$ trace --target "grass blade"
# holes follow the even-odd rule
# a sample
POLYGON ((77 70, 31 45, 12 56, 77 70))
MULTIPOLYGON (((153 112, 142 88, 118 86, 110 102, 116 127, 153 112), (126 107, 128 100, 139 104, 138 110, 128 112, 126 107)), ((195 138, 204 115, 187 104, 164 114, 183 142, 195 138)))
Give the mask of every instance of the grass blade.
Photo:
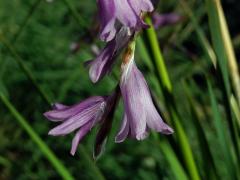
POLYGON ((236 69, 230 69, 233 68, 237 68, 236 61, 235 63, 230 54, 230 57, 229 54, 230 53, 225 44, 229 44, 231 42, 226 42, 226 37, 223 36, 229 36, 227 32, 226 34, 226 28, 224 31, 223 22, 223 14, 220 2, 219 0, 206 0, 207 10, 208 12, 209 24, 211 35, 213 46, 217 56, 219 67, 221 73, 222 79, 222 81, 224 85, 223 92, 227 103, 225 105, 228 116, 228 121, 230 129, 231 137, 235 149, 235 153, 240 161, 240 143, 238 140, 238 134, 235 120, 232 113, 230 100, 231 92, 231 87, 229 78, 229 74, 230 74, 232 79, 234 89, 238 97, 238 93, 240 93, 239 86, 234 83, 235 79, 239 79, 238 74, 236 74, 236 69))
POLYGON ((32 128, 24 118, 15 108, 4 95, 0 92, 0 98, 2 102, 10 112, 12 115, 18 122, 22 127, 28 134, 33 141, 34 142, 36 143, 39 148, 45 156, 53 166, 59 174, 60 175, 61 175, 63 179, 69 180, 73 180, 74 179, 72 175, 70 173, 65 167, 62 163, 54 154, 44 142, 35 132, 32 128))
POLYGON ((199 145, 201 150, 201 154, 203 161, 208 163, 204 163, 204 167, 201 169, 204 169, 205 176, 209 179, 219 179, 219 176, 217 170, 217 166, 214 161, 210 148, 210 145, 208 141, 202 125, 200 119, 198 112, 196 109, 197 105, 191 94, 190 90, 187 85, 186 82, 183 82, 183 87, 187 96, 190 106, 190 110, 193 117, 192 119, 195 127, 198 139, 199 145))
POLYGON ((230 141, 229 141, 227 137, 228 137, 226 133, 225 128, 222 121, 221 114, 219 111, 216 98, 213 92, 213 90, 210 82, 208 81, 207 80, 209 94, 210 98, 213 116, 215 126, 217 131, 217 135, 222 152, 223 155, 228 168, 229 176, 228 178, 235 179, 237 179, 237 171, 235 167, 238 167, 234 165, 233 155, 230 149, 231 147, 230 141))
POLYGON ((208 60, 212 62, 215 68, 216 68, 217 65, 215 64, 217 63, 216 56, 214 52, 205 35, 203 30, 201 28, 196 18, 188 4, 185 0, 181 0, 180 2, 182 6, 184 11, 186 12, 190 19, 198 37, 200 44, 201 44, 204 51, 208 60))
POLYGON ((225 52, 227 57, 229 69, 230 74, 234 89, 238 101, 238 105, 240 105, 240 83, 239 72, 236 58, 231 40, 225 17, 224 14, 221 4, 222 3, 218 0, 214 0, 213 7, 215 8, 212 10, 216 11, 217 16, 218 15, 216 19, 221 35, 222 40, 225 52))
POLYGON ((176 180, 187 180, 188 178, 184 170, 175 153, 170 145, 166 140, 167 139, 162 139, 160 140, 158 135, 155 133, 153 133, 154 140, 155 140, 158 146, 159 146, 171 169, 173 174, 174 174, 176 180))
POLYGON ((230 100, 232 109, 237 120, 238 125, 240 128, 240 113, 239 106, 238 106, 236 98, 232 95, 231 94, 231 99, 230 100))

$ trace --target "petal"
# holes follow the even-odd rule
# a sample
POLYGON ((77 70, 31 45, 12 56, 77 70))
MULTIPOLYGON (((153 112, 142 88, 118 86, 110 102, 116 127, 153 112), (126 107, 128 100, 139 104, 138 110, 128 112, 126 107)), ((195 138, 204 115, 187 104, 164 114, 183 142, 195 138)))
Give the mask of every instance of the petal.
POLYGON ((129 133, 129 121, 127 120, 127 116, 125 113, 124 116, 120 130, 115 138, 115 142, 118 143, 120 143, 124 141, 127 137, 129 133))
POLYGON ((115 37, 116 33, 115 23, 115 19, 113 19, 109 21, 108 24, 105 25, 100 31, 100 39, 103 41, 108 42, 110 41, 115 37))
POLYGON ((52 109, 55 109, 44 113, 44 116, 48 119, 52 121, 62 121, 67 119, 82 111, 84 109, 91 106, 92 105, 97 103, 100 102, 104 101, 104 98, 100 96, 93 96, 95 97, 91 97, 79 103, 72 106, 70 106, 67 108, 63 108, 63 104, 59 110, 59 104, 56 105, 58 106, 52 109))
POLYGON ((145 12, 152 12, 154 9, 152 2, 149 0, 139 0, 139 2, 141 5, 141 10, 145 12))
POLYGON ((114 0, 98 0, 97 3, 98 3, 99 13, 101 25, 100 35, 100 39, 107 42, 113 39, 116 33, 115 24, 115 16, 116 12, 115 7, 114 0))
POLYGON ((129 72, 125 74, 124 73, 125 79, 121 79, 126 82, 125 83, 127 87, 126 93, 122 91, 123 95, 124 101, 125 104, 127 98, 127 104, 131 104, 125 107, 130 123, 131 135, 131 137, 135 135, 136 139, 140 140, 145 139, 148 133, 146 129, 134 134, 134 133, 131 132, 134 131, 137 126, 142 126, 143 128, 143 123, 146 123, 149 128, 161 133, 165 134, 169 134, 173 133, 173 131, 168 125, 164 123, 156 109, 153 103, 149 89, 145 80, 142 74, 138 69, 134 62, 134 61, 129 63, 127 68, 124 70, 129 72), (138 107, 132 108, 131 107, 134 103, 138 104, 138 107), (140 115, 135 121, 135 119, 137 115, 132 115, 134 110, 134 113, 140 115), (131 125, 132 122, 133 125, 131 125))
POLYGON ((116 51, 116 44, 114 40, 107 43, 107 44, 105 48, 104 48, 96 59, 89 62, 88 63, 90 66, 89 75, 91 80, 95 83, 99 80, 106 74, 110 71, 113 64, 115 60, 113 57, 116 51))
POLYGON ((147 126, 151 129, 156 130, 154 131, 160 132, 164 134, 172 134, 174 132, 172 128, 170 127, 165 123, 163 121, 156 109, 152 104, 152 107, 146 105, 148 113, 147 118, 147 126))
POLYGON ((124 67, 123 68, 123 73, 122 75, 120 84, 122 96, 123 96, 124 106, 128 121, 129 121, 130 127, 131 137, 135 137, 139 140, 143 138, 145 133, 146 133, 146 112, 144 109, 144 100, 143 93, 141 85, 141 81, 139 81, 139 78, 141 78, 141 74, 137 71, 137 69, 133 60, 124 67))
POLYGON ((136 15, 137 21, 136 27, 135 28, 136 30, 140 30, 142 28, 149 28, 149 25, 146 24, 141 17, 141 13, 144 12, 150 12, 154 10, 152 9, 154 9, 152 4, 150 0, 129 0, 129 3, 134 11, 136 15))
POLYGON ((130 39, 131 35, 129 28, 123 27, 121 27, 114 40, 111 41, 107 43, 106 47, 101 51, 98 57, 94 60, 88 61, 84 64, 90 66, 89 73, 90 79, 95 83, 101 79, 108 73, 112 70, 112 67, 116 60, 116 57, 127 43, 130 39))
POLYGON ((129 0, 129 3, 134 10, 137 15, 140 16, 141 12, 150 12, 154 10, 152 9, 154 9, 152 4, 150 0, 129 0))
MULTIPOLYGON (((166 124, 163 121, 156 109, 153 103, 151 95, 146 81, 144 77, 140 71, 138 69, 134 63, 133 65, 133 70, 135 73, 135 77, 136 75, 140 88, 141 86, 141 93, 142 93, 140 98, 142 98, 144 109, 147 115, 146 119, 147 125, 149 128, 161 133, 166 134, 171 134, 173 133, 173 129, 171 128, 166 124)), ((143 135, 142 138, 143 138, 147 137, 143 135)), ((145 135, 147 135, 146 133, 145 135)))
POLYGON ((116 15, 119 21, 124 25, 130 27, 135 27, 137 23, 137 19, 136 15, 133 10, 130 6, 128 2, 128 0, 115 0, 115 6, 117 7, 116 10, 116 15))
POLYGON ((87 123, 91 121, 91 122, 95 122, 96 116, 99 112, 101 104, 102 103, 98 103, 94 105, 91 105, 93 106, 87 108, 83 110, 79 113, 73 116, 69 119, 65 121, 61 124, 54 128, 49 132, 49 135, 57 136, 61 135, 65 135, 70 133, 87 123))
POLYGON ((72 141, 72 145, 70 153, 74 156, 80 141, 81 141, 84 136, 90 131, 91 127, 91 123, 88 123, 86 124, 78 130, 72 141))
POLYGON ((144 103, 144 110, 146 111, 147 115, 147 126, 151 129, 156 130, 154 131, 160 132, 164 134, 171 134, 173 133, 173 129, 171 128, 166 124, 163 121, 156 109, 156 108, 153 103, 152 99, 147 83, 144 78, 142 74, 137 68, 135 65, 136 72, 138 73, 139 81, 140 85, 141 83, 142 95, 144 103))

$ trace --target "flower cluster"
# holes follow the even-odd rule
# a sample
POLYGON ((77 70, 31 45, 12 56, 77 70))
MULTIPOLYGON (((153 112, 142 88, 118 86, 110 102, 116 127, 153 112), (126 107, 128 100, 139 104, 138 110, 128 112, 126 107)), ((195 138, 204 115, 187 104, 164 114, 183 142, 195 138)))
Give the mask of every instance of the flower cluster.
POLYGON ((97 134, 94 152, 94 156, 98 156, 101 152, 112 125, 113 116, 120 97, 122 97, 124 105, 124 114, 120 129, 115 138, 115 142, 119 143, 124 141, 128 137, 134 138, 138 140, 142 140, 146 138, 150 130, 152 130, 166 134, 170 134, 174 132, 162 119, 156 109, 152 100, 151 94, 143 75, 137 67, 134 60, 135 42, 135 34, 142 28, 147 28, 148 26, 143 20, 144 13, 153 11, 153 6, 150 0, 97 0, 98 7, 101 26, 100 33, 100 39, 106 42, 106 46, 93 61, 91 60, 85 63, 89 68, 89 76, 93 83, 97 82, 110 72, 119 54, 125 49, 122 60, 120 81, 111 95, 107 96, 97 96, 91 97, 77 104, 70 106, 66 106, 58 103, 54 104, 52 110, 44 113, 45 117, 52 121, 61 122, 61 124, 51 130, 48 134, 55 136, 63 136, 72 132, 76 132, 75 136, 72 141, 72 145, 71 154, 74 155, 81 140, 93 127, 99 124, 100 128, 97 134))

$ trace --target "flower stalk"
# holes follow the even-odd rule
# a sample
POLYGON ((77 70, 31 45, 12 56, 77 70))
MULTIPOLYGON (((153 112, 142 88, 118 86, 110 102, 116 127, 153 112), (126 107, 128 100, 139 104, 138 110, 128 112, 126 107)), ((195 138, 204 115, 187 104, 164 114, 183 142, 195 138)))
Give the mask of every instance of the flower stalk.
POLYGON ((180 119, 176 109, 172 92, 172 86, 167 70, 158 42, 157 36, 154 29, 150 18, 146 16, 146 22, 152 26, 150 28, 146 30, 147 36, 150 43, 151 51, 153 53, 155 66, 161 81, 161 85, 163 89, 163 92, 168 99, 165 99, 165 102, 168 109, 169 110, 172 121, 171 121, 174 126, 176 134, 176 138, 182 154, 183 156, 185 165, 191 178, 195 180, 199 180, 200 178, 195 161, 193 157, 192 151, 186 134, 184 130, 180 121, 180 119))

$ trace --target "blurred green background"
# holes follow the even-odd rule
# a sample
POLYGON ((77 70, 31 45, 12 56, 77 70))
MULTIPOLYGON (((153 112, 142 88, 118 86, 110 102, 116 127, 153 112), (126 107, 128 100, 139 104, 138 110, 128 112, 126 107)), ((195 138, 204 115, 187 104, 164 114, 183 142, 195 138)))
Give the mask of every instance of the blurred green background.
POLYGON ((169 179, 239 179, 239 145, 240 139, 239 134, 240 116, 238 94, 238 83, 239 77, 237 60, 240 55, 240 20, 239 16, 240 2, 236 0, 225 0, 221 1, 227 24, 221 24, 222 20, 219 5, 220 0, 161 0, 155 11, 161 13, 175 12, 183 16, 182 20, 177 24, 143 32, 137 43, 136 61, 146 78, 165 120, 175 128, 175 134, 169 138, 159 134, 151 134, 145 141, 139 141, 128 139, 120 144, 114 144, 114 137, 118 131, 122 116, 122 104, 121 100, 115 115, 113 127, 107 142, 105 152, 95 163, 92 159, 92 152, 97 128, 87 135, 81 143, 78 153, 73 157, 69 154, 72 136, 52 137, 47 135, 48 131, 57 124, 50 122, 43 117, 42 113, 50 109, 49 103, 58 102, 71 105, 93 95, 106 95, 110 93, 118 82, 119 72, 119 64, 116 65, 112 74, 96 84, 92 84, 88 76, 88 70, 83 66, 83 62, 96 56, 94 49, 103 47, 104 43, 100 42, 97 37, 98 31, 97 9, 95 0, 10 0, 0 0, 0 139, 0 179, 71 179, 70 175, 77 179, 142 179, 146 180, 169 179), (164 60, 173 89, 168 90, 161 77, 162 73, 159 63, 164 60), (232 41, 228 37, 228 33, 223 28, 229 28, 232 41), (226 46, 227 42, 231 42, 234 46, 226 46), (153 43, 157 40, 159 47, 153 43), (233 66, 228 65, 234 61, 233 66))

